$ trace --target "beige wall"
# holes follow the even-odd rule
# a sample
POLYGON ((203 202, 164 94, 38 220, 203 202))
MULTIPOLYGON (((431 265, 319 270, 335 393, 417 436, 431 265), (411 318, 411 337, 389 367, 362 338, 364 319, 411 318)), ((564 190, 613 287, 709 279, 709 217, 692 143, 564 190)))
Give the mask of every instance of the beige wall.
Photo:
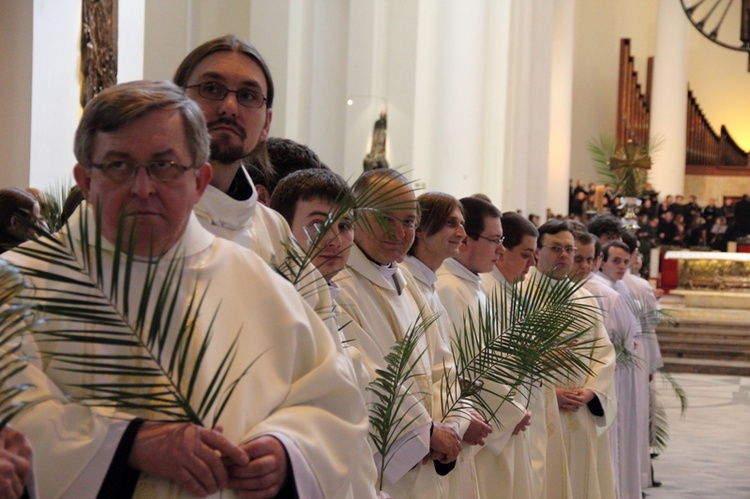
POLYGON ((685 175, 685 196, 694 195, 698 197, 698 203, 702 206, 706 204, 709 198, 716 198, 717 204, 721 204, 722 196, 741 196, 745 194, 750 194, 750 176, 721 176, 699 175, 685 175))

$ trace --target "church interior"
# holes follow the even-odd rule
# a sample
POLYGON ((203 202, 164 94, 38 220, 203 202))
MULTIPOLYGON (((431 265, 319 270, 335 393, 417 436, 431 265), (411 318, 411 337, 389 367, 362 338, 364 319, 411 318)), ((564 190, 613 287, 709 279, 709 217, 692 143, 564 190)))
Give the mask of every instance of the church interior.
POLYGON ((626 220, 642 240, 645 278, 666 292, 661 305, 672 317, 656 329, 666 368, 685 389, 690 404, 684 414, 666 386, 658 388, 670 421, 670 443, 653 464, 660 487, 644 489, 649 497, 750 497, 750 480, 740 469, 750 441, 750 201, 750 36, 750 1, 707 1, 718 6, 715 16, 685 10, 694 0, 2 0, 0 8, 0 186, 56 191, 73 185, 73 138, 89 82, 107 72, 118 83, 134 80, 170 80, 183 57, 198 44, 230 32, 256 45, 270 66, 276 89, 270 136, 288 138, 311 147, 331 170, 353 182, 373 157, 402 172, 420 192, 442 191, 459 198, 482 192, 503 212, 582 220, 607 212, 626 220), (618 179, 614 159, 641 175, 636 193, 612 192, 609 179, 618 179), (81 12, 95 4, 109 4, 111 14, 88 18, 100 31, 88 31, 81 12), (111 58, 91 67, 86 45, 109 44, 111 58), (695 26, 704 14, 707 24, 722 23, 717 43, 695 26), (641 167, 626 148, 629 143, 637 147, 641 167), (595 160, 597 143, 604 154, 604 164, 595 160), (104 31, 110 41, 95 38, 104 31))

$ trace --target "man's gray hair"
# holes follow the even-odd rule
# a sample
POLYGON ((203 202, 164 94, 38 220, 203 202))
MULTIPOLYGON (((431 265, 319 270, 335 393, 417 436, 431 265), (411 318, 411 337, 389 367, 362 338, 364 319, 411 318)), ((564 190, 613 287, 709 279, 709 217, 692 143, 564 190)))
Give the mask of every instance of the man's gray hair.
POLYGON ((74 151, 77 161, 87 167, 91 165, 95 137, 97 132, 113 132, 154 111, 163 110, 171 110, 178 111, 184 119, 186 138, 192 158, 192 164, 187 166, 197 167, 207 162, 209 157, 210 137, 208 133, 206 121, 202 111, 196 103, 185 95, 183 89, 169 81, 135 81, 109 87, 101 92, 87 104, 75 134, 74 151))

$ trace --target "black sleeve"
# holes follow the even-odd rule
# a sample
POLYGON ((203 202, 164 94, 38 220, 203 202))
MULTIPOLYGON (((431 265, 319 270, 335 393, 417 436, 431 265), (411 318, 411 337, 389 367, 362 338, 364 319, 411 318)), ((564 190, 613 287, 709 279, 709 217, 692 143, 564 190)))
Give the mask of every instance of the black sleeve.
POLYGON ((296 499, 299 497, 297 493, 296 487, 296 483, 294 477, 294 473, 291 461, 285 447, 284 450, 286 456, 287 468, 288 471, 286 480, 278 494, 275 497, 278 499, 296 499))
POLYGON ((600 401, 596 395, 595 395, 593 399, 586 404, 590 412, 595 416, 599 417, 604 416, 604 410, 602 405, 600 401))
POLYGON ((121 439, 100 489, 97 495, 97 499, 128 499, 132 497, 139 477, 140 472, 128 465, 128 461, 137 433, 144 421, 143 419, 137 418, 130 422, 121 439))
MULTIPOLYGON (((434 467, 436 472, 439 476, 444 476, 454 469, 456 465, 456 461, 455 460, 448 463, 443 463, 437 460, 433 460, 434 467)), ((431 423, 430 436, 432 436, 433 431, 434 427, 434 423, 431 423)))

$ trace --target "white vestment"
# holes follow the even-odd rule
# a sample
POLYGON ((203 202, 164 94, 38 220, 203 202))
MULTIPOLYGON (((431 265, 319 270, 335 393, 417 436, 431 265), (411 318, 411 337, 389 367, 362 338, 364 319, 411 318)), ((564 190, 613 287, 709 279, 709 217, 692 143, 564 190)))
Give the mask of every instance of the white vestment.
MULTIPOLYGON (((344 335, 361 353, 371 379, 377 378, 376 370, 386 368, 385 359, 395 342, 404 338, 407 332, 417 321, 423 309, 427 317, 429 313, 425 306, 425 299, 418 290, 409 285, 400 267, 395 262, 388 269, 369 260, 356 245, 351 252, 347 268, 337 275, 335 281, 341 290, 336 300, 344 315, 352 321, 343 329, 344 335)), ((433 378, 435 363, 431 357, 432 353, 428 347, 428 339, 423 335, 419 340, 414 358, 424 352, 415 368, 411 388, 405 387, 405 399, 399 413, 410 424, 405 435, 399 439, 391 453, 385 458, 390 461, 385 470, 383 490, 395 498, 433 498, 442 496, 440 483, 432 462, 421 465, 422 460, 430 451, 430 430, 433 419, 432 399, 433 385, 441 380, 433 378)), ((429 328, 424 334, 436 334, 434 328, 429 328)), ((383 457, 378 455, 376 459, 376 465, 383 457)))
POLYGON ((638 399, 640 404, 639 419, 641 450, 641 484, 643 488, 651 487, 651 469, 649 423, 651 407, 651 398, 655 393, 651 376, 664 365, 656 333, 657 319, 661 306, 654 294, 654 290, 648 282, 639 276, 634 275, 628 271, 620 284, 628 291, 620 290, 623 294, 627 293, 639 311, 642 330, 642 334, 639 338, 638 351, 642 359, 637 369, 638 373, 638 399))
MULTIPOLYGON (((514 497, 504 494, 514 487, 507 482, 513 479, 516 458, 523 462, 523 437, 511 434, 515 427, 526 415, 525 405, 510 399, 501 404, 496 414, 501 426, 494 429, 493 433, 486 439, 486 445, 482 448, 473 448, 481 497, 490 497, 495 494, 499 497, 514 497)), ((476 319, 480 306, 485 313, 488 309, 489 302, 482 288, 482 277, 470 271, 454 258, 445 260, 438 272, 437 292, 442 302, 446 304, 446 309, 457 334, 466 334, 464 326, 468 311, 476 319)), ((511 387, 492 385, 485 381, 485 387, 498 394, 508 394, 511 387)), ((529 478, 527 474, 522 480, 528 482, 529 478)))
MULTIPOLYGON (((482 476, 482 482, 486 490, 495 490, 500 491, 499 497, 525 497, 532 498, 551 497, 564 498, 570 496, 565 455, 563 449, 562 435, 558 410, 553 388, 536 382, 526 390, 519 390, 519 398, 532 414, 531 424, 526 431, 518 434, 509 443, 508 455, 513 460, 494 462, 486 452, 480 452, 477 457, 477 465, 482 476), (553 479, 554 487, 545 492, 546 475, 549 469, 545 466, 548 444, 551 451, 557 450, 558 461, 562 467, 553 479)), ((482 288, 487 296, 508 297, 510 285, 496 266, 491 272, 482 276, 482 288)))
MULTIPOLYGON (((452 355, 445 356, 450 351, 451 338, 453 337, 453 326, 436 291, 437 275, 415 256, 407 255, 402 265, 409 271, 405 274, 411 285, 416 286, 422 293, 430 310, 430 314, 436 315, 437 319, 432 327, 439 334, 428 334, 428 346, 433 354, 433 366, 438 368, 442 362, 446 370, 452 370, 455 366, 452 355), (438 358, 441 354, 445 357, 442 361, 438 358)), ((471 447, 463 442, 461 451, 456 462, 456 468, 444 477, 438 477, 446 483, 445 497, 453 499, 469 499, 479 497, 477 479, 471 447)), ((434 383, 433 388, 433 419, 440 420, 445 415, 441 407, 442 388, 441 383, 434 383)), ((469 425, 468 416, 465 412, 463 416, 454 417, 449 420, 454 422, 458 435, 462 438, 469 425)), ((443 373, 435 371, 433 378, 439 378, 443 373)), ((461 410, 465 411, 470 408, 465 404, 461 404, 461 410)))
MULTIPOLYGON (((312 310, 304 303, 291 285, 271 269, 253 252, 212 235, 191 215, 183 237, 165 254, 165 259, 178 258, 184 262, 183 281, 177 302, 178 315, 187 304, 194 287, 200 295, 205 290, 202 312, 196 320, 196 343, 204 338, 213 319, 213 334, 197 377, 195 399, 203 393, 236 335, 238 339, 237 356, 227 378, 236 379, 253 362, 238 384, 219 421, 228 440, 239 444, 262 435, 272 435, 283 443, 290 459, 297 489, 310 497, 346 497, 351 495, 351 476, 361 472, 360 449, 350 443, 362 439, 366 430, 366 413, 361 395, 349 378, 341 374, 335 347, 328 331, 312 310)), ((44 497, 60 497, 77 485, 59 483, 59 468, 74 467, 73 475, 84 476, 87 463, 71 462, 63 448, 82 448, 86 456, 93 457, 106 442, 100 436, 105 429, 78 427, 71 440, 59 443, 46 441, 50 436, 28 435, 37 455, 52 447, 58 454, 57 466, 37 470, 38 483, 51 492, 44 497)), ((65 393, 78 393, 76 385, 100 380, 99 375, 59 370, 60 361, 44 359, 44 373, 65 393)), ((176 484, 164 479, 141 474, 135 493, 136 497, 180 497, 186 495, 176 484)), ((112 345, 54 342, 43 343, 44 351, 102 354, 114 353, 112 345)), ((133 265, 129 291, 131 303, 138 303, 148 263, 138 259, 133 265)), ((13 264, 43 268, 48 265, 13 252, 4 254, 13 264)), ((111 279, 112 245, 103 240, 105 287, 111 279)), ((81 207, 70 221, 77 255, 81 244, 77 219, 87 210, 81 207)), ((29 411, 33 419, 44 419, 43 406, 36 406, 29 411)), ((34 283, 40 297, 50 283, 37 279, 34 283)), ((165 264, 159 266, 155 280, 160 284, 167 269, 165 264)), ((67 326, 59 321, 47 322, 49 330, 67 326)), ((196 351, 191 350, 187 358, 187 366, 194 365, 196 351)), ((90 238, 94 237, 93 215, 88 213, 90 238)), ((76 420, 55 418, 50 424, 67 424, 76 420)), ((87 330, 95 334, 101 326, 90 323, 87 330)), ((223 491, 221 497, 234 497, 232 491, 223 491)), ((67 273, 65 269, 55 265, 54 272, 67 273)), ((65 295, 65 288, 50 294, 65 295)), ((171 328, 177 329, 180 321, 174 321, 171 328)), ((30 241, 27 246, 32 247, 40 243, 30 241)), ((95 494, 97 489, 88 488, 89 493, 95 494)))
MULTIPOLYGON (((615 489, 612 464, 608 438, 598 438, 610 427, 616 416, 616 400, 614 390, 615 355, 614 348, 599 316, 595 318, 593 328, 583 335, 579 341, 591 344, 585 351, 592 359, 583 359, 594 374, 580 373, 573 377, 568 377, 562 387, 571 388, 583 388, 592 390, 603 411, 602 416, 595 416, 588 406, 582 406, 576 412, 560 411, 571 486, 574 497, 584 499, 607 499, 615 497, 615 489)), ((578 288, 571 299, 594 310, 598 310, 598 305, 594 297, 583 288, 578 288)))
POLYGON ((635 339, 640 333, 640 323, 621 295, 613 289, 614 283, 602 274, 591 273, 584 283, 584 288, 596 297, 601 309, 605 328, 616 350, 625 350, 622 355, 630 357, 630 361, 617 361, 615 373, 615 384, 617 399, 617 417, 613 427, 608 431, 615 475, 615 484, 618 497, 622 499, 637 498, 641 496, 641 448, 639 444, 638 405, 636 386, 637 368, 635 364, 635 339))
MULTIPOLYGON (((294 238, 287 222, 280 214, 257 201, 257 191, 245 167, 241 165, 240 170, 253 193, 247 200, 236 200, 210 184, 195 207, 194 211, 204 228, 218 237, 229 240, 254 251, 266 262, 274 268, 284 263, 289 248, 298 246, 292 242, 294 238)), ((311 265, 309 272, 305 271, 304 276, 295 286, 300 293, 333 333, 335 332, 335 322, 333 317, 332 302, 326 283, 321 274, 311 265)))

